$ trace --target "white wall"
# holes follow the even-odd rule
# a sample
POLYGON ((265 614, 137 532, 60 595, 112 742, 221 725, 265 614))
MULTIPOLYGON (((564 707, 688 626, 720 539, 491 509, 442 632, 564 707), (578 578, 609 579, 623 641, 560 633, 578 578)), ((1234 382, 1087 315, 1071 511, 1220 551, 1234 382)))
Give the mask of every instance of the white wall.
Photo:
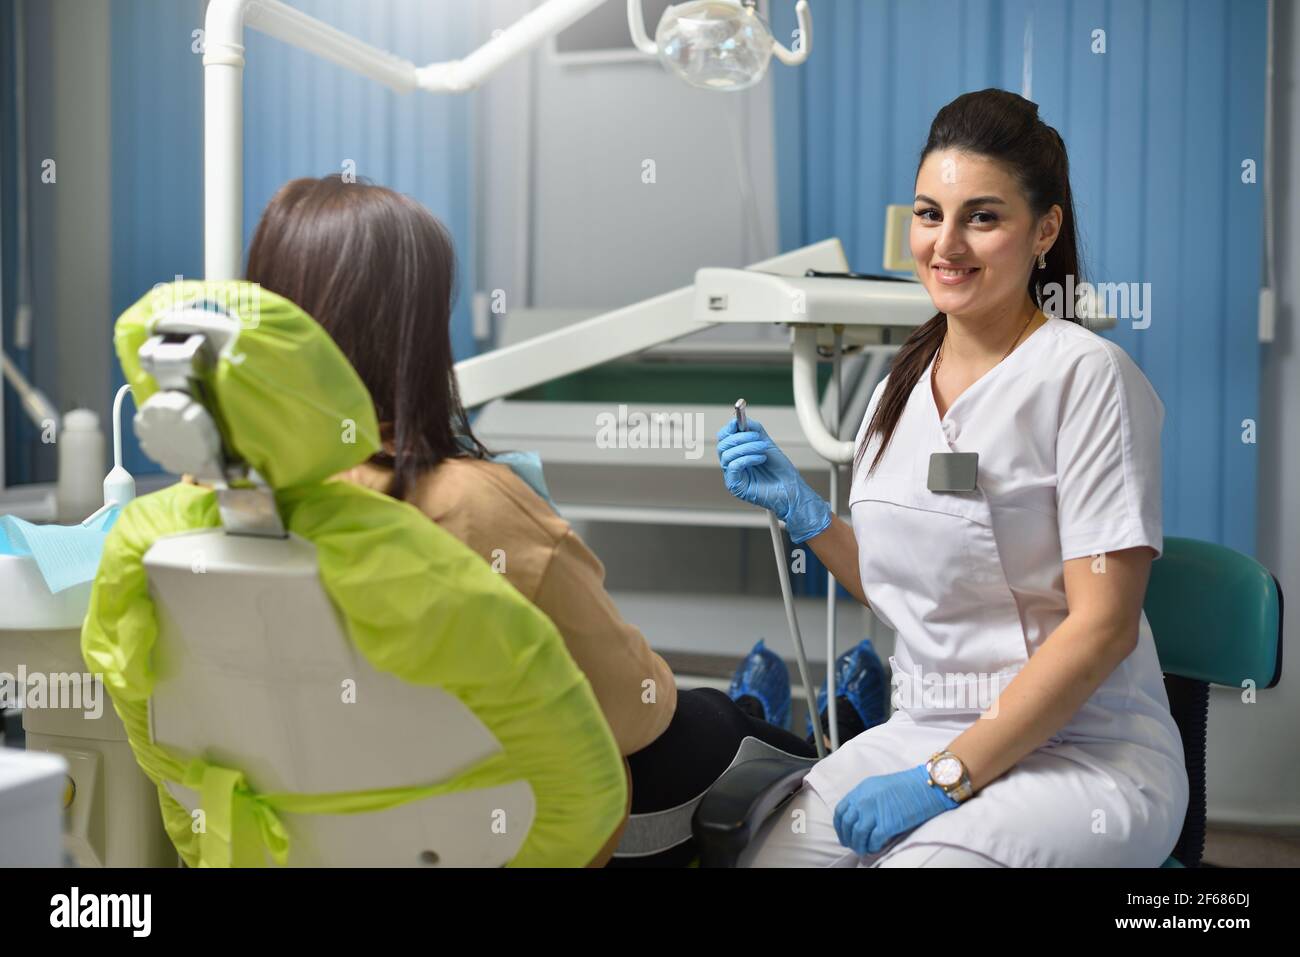
MULTIPOLYGON (((787 68, 774 61, 760 86, 736 95, 693 89, 665 71, 657 60, 562 66, 543 48, 493 77, 475 96, 479 186, 478 289, 506 291, 507 307, 603 310, 624 306, 692 283, 696 269, 705 266, 744 266, 777 253, 776 184, 770 72, 787 68), (654 161, 654 183, 641 181, 645 160, 654 161)), ((577 522, 576 528, 605 564, 609 588, 636 591, 707 591, 715 595, 778 594, 766 534, 577 522)), ((660 603, 630 604, 628 613, 657 648, 740 655, 758 634, 717 636, 717 641, 703 641, 660 603)), ((481 7, 480 39, 509 24, 535 4, 529 0, 490 0, 481 7)), ((781 330, 734 328, 702 331, 700 338, 770 338, 781 330)), ((770 638, 784 633, 779 607, 772 607, 770 638)), ((514 327, 511 341, 543 331, 514 327)))

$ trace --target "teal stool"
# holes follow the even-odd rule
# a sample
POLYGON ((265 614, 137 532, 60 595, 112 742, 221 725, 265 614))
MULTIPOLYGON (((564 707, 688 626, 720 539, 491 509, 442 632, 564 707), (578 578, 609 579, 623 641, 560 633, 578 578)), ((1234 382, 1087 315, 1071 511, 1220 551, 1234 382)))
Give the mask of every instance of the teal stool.
POLYGON ((1206 803, 1206 733, 1210 683, 1240 689, 1246 679, 1254 682, 1257 690, 1274 687, 1281 678, 1283 598, 1279 583, 1269 570, 1253 559, 1224 546, 1196 539, 1165 537, 1162 557, 1154 562, 1143 608, 1153 633, 1173 716, 1181 732, 1189 780, 1189 802, 1183 828, 1172 855, 1161 867, 1199 867, 1204 848, 1206 803))

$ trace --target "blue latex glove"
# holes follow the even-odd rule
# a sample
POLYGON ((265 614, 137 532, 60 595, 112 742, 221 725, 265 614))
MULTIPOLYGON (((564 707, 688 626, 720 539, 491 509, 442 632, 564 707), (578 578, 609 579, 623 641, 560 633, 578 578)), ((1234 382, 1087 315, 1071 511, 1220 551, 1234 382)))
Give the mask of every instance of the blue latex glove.
POLYGON ((841 844, 861 855, 878 853, 895 837, 915 828, 944 811, 955 809, 961 803, 948 796, 939 786, 930 784, 926 767, 921 765, 904 771, 866 778, 839 802, 834 813, 834 826, 841 844))
POLYGON ((784 522, 794 543, 798 544, 821 533, 831 524, 832 514, 829 506, 804 480, 799 472, 756 420, 747 417, 747 431, 738 431, 738 421, 734 418, 718 432, 717 452, 728 491, 737 498, 770 511, 784 522))

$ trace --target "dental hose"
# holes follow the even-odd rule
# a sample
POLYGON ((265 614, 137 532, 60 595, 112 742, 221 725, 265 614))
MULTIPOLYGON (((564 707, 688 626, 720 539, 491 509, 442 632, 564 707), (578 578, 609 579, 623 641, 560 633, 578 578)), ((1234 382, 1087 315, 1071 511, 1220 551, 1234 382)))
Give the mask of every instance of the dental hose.
MULTIPOLYGON (((826 757, 822 727, 816 703, 816 696, 796 615, 783 541, 777 517, 770 510, 767 515, 776 561, 781 590, 789 629, 794 646, 801 680, 814 731, 814 743, 818 759, 826 757)), ((742 398, 735 403, 738 431, 747 430, 746 401, 742 398)))
MULTIPOLYGON (((827 568, 827 695, 830 744, 832 752, 839 748, 838 709, 835 667, 836 655, 838 583, 827 568)), ((830 387, 832 433, 836 441, 840 439, 842 409, 841 357, 843 337, 842 326, 835 328, 833 355, 833 372, 830 387)), ((830 503, 833 521, 838 511, 840 466, 833 460, 830 464, 830 503)))

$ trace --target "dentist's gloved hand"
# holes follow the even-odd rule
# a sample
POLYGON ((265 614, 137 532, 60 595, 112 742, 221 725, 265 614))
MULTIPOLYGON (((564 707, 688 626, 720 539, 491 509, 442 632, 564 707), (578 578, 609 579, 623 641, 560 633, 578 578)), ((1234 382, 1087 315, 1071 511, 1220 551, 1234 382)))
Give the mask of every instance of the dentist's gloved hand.
POLYGON ((895 837, 919 826, 942 812, 957 808, 960 803, 946 794, 940 787, 930 784, 926 767, 922 765, 900 772, 866 778, 842 799, 836 807, 833 820, 836 833, 842 845, 861 855, 878 853, 895 837))
POLYGON ((755 419, 747 418, 747 431, 738 431, 738 421, 734 418, 718 432, 717 454, 723 469, 726 486, 732 495, 741 500, 768 510, 785 523, 794 543, 798 544, 821 533, 832 523, 831 508, 804 480, 798 471, 755 419))

